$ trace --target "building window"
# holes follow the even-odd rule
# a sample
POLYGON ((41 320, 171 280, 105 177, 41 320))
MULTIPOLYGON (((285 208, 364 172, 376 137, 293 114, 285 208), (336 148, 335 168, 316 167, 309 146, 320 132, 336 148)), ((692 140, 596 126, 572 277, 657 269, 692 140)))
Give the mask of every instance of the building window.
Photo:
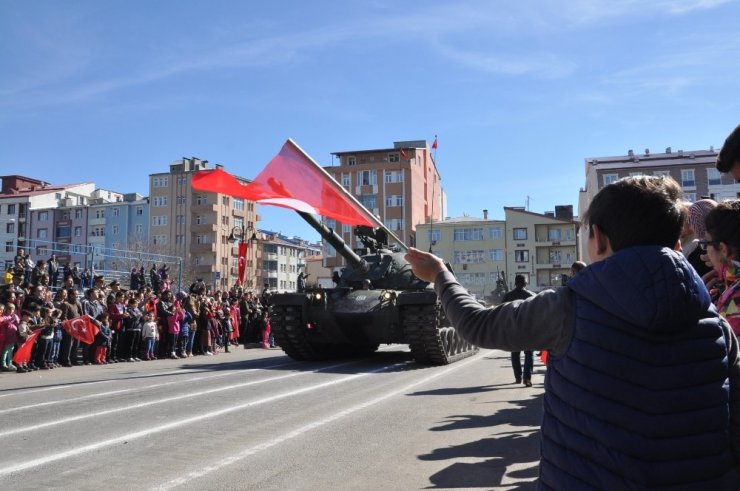
POLYGON ((112 214, 114 217, 118 217, 120 212, 120 211, 119 207, 116 207, 112 208, 112 214))
POLYGON ((348 156, 347 161, 347 162, 349 166, 353 166, 356 165, 356 157, 354 156, 348 156))
POLYGON ((653 174, 654 176, 665 177, 670 177, 670 171, 668 170, 656 170, 658 171, 654 171, 653 174))
POLYGON ((525 262, 529 262, 529 251, 527 250, 515 250, 515 262, 520 263, 525 262))
POLYGON ((341 178, 342 185, 343 187, 348 189, 351 185, 350 180, 350 174, 344 173, 342 173, 341 178))
POLYGON ((233 202, 234 206, 234 209, 238 211, 243 211, 244 209, 244 199, 234 198, 233 202))
POLYGON ((721 175, 719 171, 715 168, 708 168, 707 171, 707 175, 708 185, 720 185, 721 183, 721 175))
POLYGON ((458 264, 467 264, 482 263, 485 261, 484 250, 475 250, 457 251, 457 250, 453 252, 453 263, 458 264))
POLYGON ((78 226, 74 227, 74 236, 77 237, 81 237, 82 235, 82 228, 81 226, 78 226))
POLYGON ((99 219, 105 218, 105 210, 103 209, 97 209, 95 213, 96 218, 99 219))
POLYGON ((135 227, 135 232, 138 234, 142 234, 143 232, 143 225, 141 224, 136 224, 135 227))
POLYGON ((388 162, 395 163, 400 162, 400 154, 396 152, 392 153, 389 153, 388 156, 388 162))
POLYGON ((168 202, 167 196, 158 196, 153 198, 153 206, 156 207, 163 207, 167 206, 168 202))
POLYGON ((693 203, 696 201, 696 193, 690 192, 691 193, 685 192, 683 194, 683 199, 688 202, 693 203))
POLYGON ((112 228, 112 234, 114 235, 118 235, 119 233, 119 226, 117 225, 113 225, 112 228))
POLYGON ((143 214, 143 207, 141 206, 137 206, 136 211, 136 215, 138 216, 142 216, 143 214))
POLYGON ((184 225, 185 223, 185 216, 183 215, 177 215, 176 218, 176 224, 180 225, 184 225))
POLYGON ((402 207, 403 205, 403 196, 399 195, 393 195, 386 197, 385 202, 386 207, 402 207))
POLYGON ((551 264, 561 264, 562 262, 562 252, 559 250, 554 250, 549 252, 549 259, 551 264))
POLYGON ((36 255, 39 256, 47 256, 48 254, 48 247, 45 245, 40 245, 36 247, 36 255))
POLYGON ((7 207, 7 214, 10 215, 15 215, 16 211, 16 205, 14 204, 8 204, 7 207))
POLYGON ((454 229, 453 238, 454 241, 472 241, 483 240, 483 228, 466 228, 464 229, 454 229))
POLYGON ((388 229, 392 231, 405 230, 405 221, 402 219, 390 219, 385 221, 385 224, 388 229))
POLYGON ((155 226, 162 226, 167 225, 167 217, 168 216, 165 215, 161 216, 153 216, 152 219, 152 225, 155 226))
POLYGON ((5 246, 5 251, 6 253, 13 252, 14 248, 14 244, 13 241, 6 241, 5 246))
POLYGON ((196 243, 199 244, 207 244, 209 243, 209 239, 208 235, 202 235, 198 234, 200 235, 196 235, 196 243))
POLYGON ((56 231, 56 237, 59 238, 67 238, 71 236, 71 227, 69 226, 57 226, 56 231))
POLYGON ((165 235, 156 235, 152 236, 152 243, 155 245, 166 245, 167 241, 167 236, 165 235))
POLYGON ((202 195, 198 195, 196 198, 196 204, 199 205, 205 205, 208 203, 207 196, 202 195))
POLYGON ((566 239, 564 240, 570 241, 574 240, 574 233, 573 229, 569 228, 567 229, 566 230, 566 239))
POLYGON ((363 185, 377 185, 377 172, 374 170, 366 170, 358 172, 358 184, 363 185))
POLYGON ((230 200, 228 196, 222 196, 222 205, 229 206, 230 202, 230 200))
POLYGON ((37 238, 40 239, 46 239, 48 234, 48 229, 44 228, 40 228, 42 229, 37 229, 37 238))
POLYGON ((505 259, 504 254, 504 250, 502 249, 492 249, 489 251, 490 259, 493 261, 502 261, 505 259))
POLYGON ((177 181, 178 185, 181 186, 185 186, 187 183, 187 177, 185 176, 178 176, 177 181))
POLYGON ((513 239, 516 240, 527 240, 527 229, 525 228, 514 228, 513 231, 513 239))
POLYGON ((207 224, 206 216, 196 215, 196 219, 195 221, 197 225, 207 224))
POLYGON ((38 212, 38 220, 41 221, 48 221, 48 211, 42 211, 38 212))
POLYGON ((606 186, 615 182, 618 180, 618 174, 605 174, 602 176, 603 180, 603 186, 606 186))
POLYGON ((550 241, 560 241, 561 239, 561 230, 556 228, 549 229, 548 236, 548 237, 550 241))
POLYGON ((75 212, 75 219, 80 219, 82 216, 82 210, 80 209, 76 209, 75 212))
POLYGON ((357 198, 364 207, 370 210, 377 208, 377 199, 376 195, 359 195, 357 198))
POLYGON ((694 169, 681 169, 681 183, 682 187, 695 187, 694 169))
POLYGON ((489 228, 489 238, 492 239, 502 239, 503 237, 503 231, 502 227, 493 227, 489 228))
POLYGON ((428 239, 431 245, 436 245, 441 239, 441 230, 439 229, 432 229, 428 230, 428 239))
POLYGON ((15 232, 15 223, 11 222, 10 222, 6 224, 6 233, 11 234, 15 232))
POLYGON ((164 187, 168 187, 168 177, 154 177, 153 180, 153 187, 158 188, 164 187))

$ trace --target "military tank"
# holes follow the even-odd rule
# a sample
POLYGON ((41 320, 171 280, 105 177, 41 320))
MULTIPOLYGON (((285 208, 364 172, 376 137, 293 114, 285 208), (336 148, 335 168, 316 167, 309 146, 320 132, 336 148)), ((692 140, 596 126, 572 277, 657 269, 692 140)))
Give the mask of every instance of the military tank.
POLYGON ((342 357, 364 356, 375 352, 381 344, 408 344, 415 361, 423 364, 446 365, 476 353, 477 348, 461 338, 445 316, 433 287, 414 276, 402 250, 388 245, 387 232, 381 228, 359 226, 355 228, 355 235, 363 244, 363 250, 353 251, 334 231, 322 224, 310 214, 298 212, 348 263, 332 288, 308 287, 304 292, 272 294, 271 299, 271 321, 272 331, 279 345, 287 355, 296 360, 320 360, 342 357))

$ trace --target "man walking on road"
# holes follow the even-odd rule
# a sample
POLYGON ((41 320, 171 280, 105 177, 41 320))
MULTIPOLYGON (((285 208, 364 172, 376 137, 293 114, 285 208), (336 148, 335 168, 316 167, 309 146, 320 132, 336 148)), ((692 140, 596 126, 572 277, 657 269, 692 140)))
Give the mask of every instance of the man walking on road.
MULTIPOLYGON (((533 350, 524 350, 524 369, 522 374, 521 355, 521 351, 511 351, 511 360, 515 378, 515 383, 518 384, 523 382, 525 386, 532 387, 531 376, 533 369, 533 350)), ((526 289, 527 283, 526 277, 520 273, 515 276, 515 288, 504 295, 503 302, 510 302, 516 300, 522 300, 534 296, 534 292, 526 289)))

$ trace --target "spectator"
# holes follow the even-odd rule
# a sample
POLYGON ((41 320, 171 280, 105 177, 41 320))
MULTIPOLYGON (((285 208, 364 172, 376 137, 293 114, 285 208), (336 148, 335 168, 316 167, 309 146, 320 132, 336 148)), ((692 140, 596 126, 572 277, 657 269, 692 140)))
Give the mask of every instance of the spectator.
POLYGON ((700 246, 707 255, 720 281, 725 287, 715 302, 720 314, 727 319, 736 335, 740 335, 740 200, 733 200, 721 203, 709 211, 706 217, 706 225, 705 240, 700 241, 700 246))
POLYGON ((581 261, 576 261, 571 265, 570 272, 570 276, 573 277, 579 272, 587 266, 585 262, 581 261))
POLYGON ((156 359, 155 350, 158 337, 158 328, 157 324, 154 320, 154 315, 151 311, 144 314, 144 322, 142 326, 142 338, 144 339, 145 349, 145 356, 146 360, 152 360, 156 359))
POLYGON ((56 255, 52 254, 48 262, 48 272, 50 279, 50 285, 55 288, 57 287, 59 278, 59 264, 56 255))
POLYGON ((682 252, 690 263, 701 277, 702 277, 713 269, 705 263, 701 256, 707 253, 700 245, 701 241, 705 239, 706 231, 705 224, 705 220, 708 213, 717 206, 716 201, 709 199, 702 199, 688 206, 688 214, 686 224, 686 231, 690 240, 685 243, 682 247, 682 252))
MULTIPOLYGON (((524 369, 522 372, 521 357, 521 351, 511 351, 511 360, 516 384, 522 383, 528 387, 532 387, 531 377, 533 369, 533 350, 524 350, 524 369)), ((510 302, 516 300, 522 300, 534 296, 534 293, 526 288, 528 282, 525 276, 519 273, 515 277, 515 288, 504 295, 503 302, 510 302)))
POLYGON ((545 382, 544 413, 541 431, 540 489, 689 489, 736 490, 740 485, 737 470, 740 458, 740 362, 737 339, 724 318, 718 315, 700 278, 676 249, 685 217, 679 185, 670 178, 643 176, 624 178, 598 191, 583 218, 588 225, 588 249, 592 264, 576 275, 564 288, 544 291, 532 297, 485 310, 455 279, 438 257, 412 248, 406 255, 417 278, 433 282, 447 316, 463 338, 482 347, 513 350, 545 348, 550 350, 545 382))
POLYGON ((718 155, 716 163, 716 168, 721 172, 726 173, 730 173, 735 180, 740 180, 740 125, 738 125, 726 139, 718 155))

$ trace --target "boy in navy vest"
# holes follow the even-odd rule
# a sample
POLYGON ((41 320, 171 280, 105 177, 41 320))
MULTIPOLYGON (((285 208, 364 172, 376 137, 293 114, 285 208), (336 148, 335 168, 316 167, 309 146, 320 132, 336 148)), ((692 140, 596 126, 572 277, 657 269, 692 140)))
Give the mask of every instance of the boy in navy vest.
POLYGON ((455 279, 439 258, 412 248, 406 256, 418 278, 433 282, 448 318, 465 339, 481 347, 512 351, 549 349, 541 433, 540 489, 578 490, 587 489, 634 489, 739 490, 738 467, 740 460, 740 365, 737 340, 726 322, 717 312, 701 279, 677 249, 686 211, 681 204, 681 189, 672 178, 642 176, 625 178, 603 188, 594 198, 583 219, 588 226, 588 248, 591 264, 569 280, 566 286, 489 309, 482 307, 455 279))

